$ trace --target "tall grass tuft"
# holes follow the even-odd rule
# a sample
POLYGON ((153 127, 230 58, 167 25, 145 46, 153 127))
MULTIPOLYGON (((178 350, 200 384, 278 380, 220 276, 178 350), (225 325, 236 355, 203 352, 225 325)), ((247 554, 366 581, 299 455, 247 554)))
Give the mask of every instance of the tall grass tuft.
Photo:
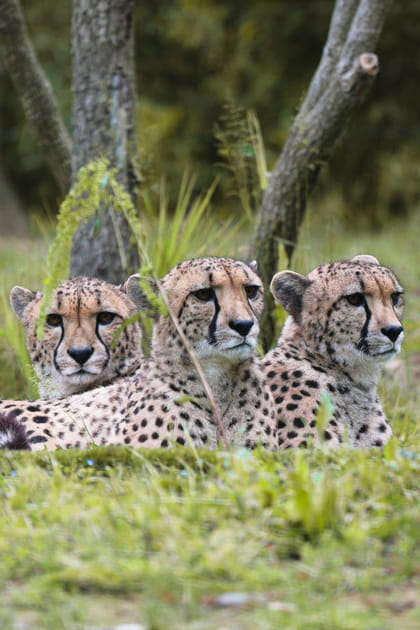
POLYGON ((224 104, 223 112, 215 127, 215 135, 217 143, 218 153, 221 159, 221 165, 229 172, 228 187, 228 194, 235 196, 239 199, 245 216, 248 221, 252 221, 260 204, 262 191, 267 187, 267 170, 264 146, 263 140, 258 120, 254 112, 246 112, 236 103, 232 97, 228 96, 224 104))
POLYGON ((35 290, 40 287, 45 270, 45 260, 48 244, 47 235, 50 240, 52 235, 45 232, 42 239, 9 239, 2 242, 0 249, 0 391, 0 397, 16 397, 16 393, 26 398, 35 398, 38 394, 36 381, 27 352, 24 329, 12 310, 9 301, 10 289, 17 284, 35 290))
POLYGON ((234 255, 242 223, 232 218, 220 221, 212 211, 211 201, 218 182, 215 179, 207 190, 195 195, 196 176, 186 171, 182 178, 174 208, 170 209, 166 186, 166 180, 162 178, 158 192, 146 191, 142 193, 142 220, 145 237, 144 244, 148 259, 158 277, 162 277, 179 262, 188 258, 209 255, 234 255))

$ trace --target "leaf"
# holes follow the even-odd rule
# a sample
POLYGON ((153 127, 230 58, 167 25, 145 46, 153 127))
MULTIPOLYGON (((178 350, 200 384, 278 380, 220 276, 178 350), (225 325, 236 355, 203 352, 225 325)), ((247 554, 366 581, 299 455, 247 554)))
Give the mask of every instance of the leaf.
POLYGON ((324 433, 333 415, 334 411, 334 405, 331 398, 327 393, 323 392, 321 396, 321 401, 316 417, 316 425, 320 440, 324 440, 324 433))

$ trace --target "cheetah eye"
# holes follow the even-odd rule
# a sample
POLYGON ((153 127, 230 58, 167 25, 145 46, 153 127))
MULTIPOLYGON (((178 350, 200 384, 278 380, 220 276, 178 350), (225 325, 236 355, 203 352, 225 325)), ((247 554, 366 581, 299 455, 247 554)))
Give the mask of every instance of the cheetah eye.
POLYGON ((103 312, 98 313, 97 318, 97 323, 101 325, 108 325, 112 323, 116 316, 114 313, 105 311, 103 312))
POLYGON ((393 293, 391 296, 392 303, 394 307, 401 305, 402 301, 402 293, 393 293))
POLYGON ((47 325, 51 326, 52 327, 58 327, 62 325, 62 319, 61 315, 54 313, 50 313, 52 314, 47 315, 46 320, 47 325))
POLYGON ((350 294, 345 296, 348 302, 353 306, 362 306, 365 302, 365 298, 363 294, 358 292, 356 293, 350 294))
POLYGON ((203 302, 207 302, 213 299, 214 297, 214 290, 211 288, 204 288, 193 292, 192 293, 197 299, 203 302))
POLYGON ((259 287, 256 285, 248 285, 246 286, 245 287, 245 291, 248 298, 249 299, 253 300, 254 299, 258 296, 259 291, 259 287))

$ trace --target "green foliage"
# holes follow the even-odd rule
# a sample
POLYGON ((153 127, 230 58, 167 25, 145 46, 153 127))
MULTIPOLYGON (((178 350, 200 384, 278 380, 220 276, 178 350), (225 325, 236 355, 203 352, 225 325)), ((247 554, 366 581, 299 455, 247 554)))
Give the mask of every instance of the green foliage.
MULTIPOLYGON (((112 207, 112 213, 118 213, 125 217, 129 224, 143 265, 142 272, 149 271, 153 277, 161 277, 181 260, 189 257, 202 255, 213 247, 219 250, 225 246, 231 247, 237 230, 232 221, 224 221, 223 226, 219 225, 210 215, 210 203, 218 181, 214 181, 207 191, 201 194, 195 194, 196 177, 185 173, 181 181, 178 197, 173 212, 170 213, 164 178, 162 179, 158 191, 158 208, 154 207, 153 192, 143 191, 142 196, 145 226, 140 220, 129 195, 118 182, 115 175, 115 170, 111 169, 108 161, 102 159, 91 163, 81 169, 76 182, 60 207, 58 218, 56 236, 50 248, 47 263, 49 274, 46 280, 45 302, 48 302, 55 287, 68 274, 73 236, 83 222, 96 214, 99 229, 102 206, 112 207), (205 229, 206 239, 202 238, 205 229)), ((121 242, 121 257, 125 258, 124 246, 121 242)))
MULTIPOLYGON (((125 217, 128 221, 139 248, 142 248, 143 232, 130 196, 122 186, 117 182, 115 169, 111 169, 108 160, 99 159, 81 168, 76 182, 63 202, 60 207, 57 223, 56 236, 50 247, 47 261, 48 275, 44 282, 45 286, 43 303, 40 312, 38 323, 38 336, 42 337, 45 317, 52 295, 57 285, 68 276, 70 264, 73 237, 80 225, 91 217, 95 215, 99 230, 101 218, 101 209, 109 206, 111 215, 118 213, 125 217)), ((122 241, 118 237, 119 233, 117 223, 114 222, 117 239, 119 241, 121 258, 125 259, 126 255, 122 241)))
POLYGON ((40 287, 45 269, 44 264, 47 241, 33 240, 34 241, 9 239, 7 242, 3 242, 0 248, 0 363, 2 367, 0 371, 0 397, 16 397, 17 393, 26 398, 36 397, 38 392, 31 364, 27 353, 24 330, 22 325, 14 314, 9 303, 10 288, 18 284, 34 290, 40 287))
POLYGON ((144 227, 147 259, 151 263, 154 274, 161 278, 174 266, 182 260, 207 255, 219 255, 234 254, 241 224, 231 219, 221 221, 212 211, 211 202, 217 183, 216 179, 207 190, 200 194, 196 193, 196 176, 185 172, 181 181, 178 194, 173 209, 168 198, 165 179, 161 180, 157 194, 152 190, 143 192, 141 214, 144 227))
POLYGON ((334 411, 334 406, 330 396, 325 393, 323 393, 320 404, 316 419, 317 432, 321 440, 323 439, 324 433, 333 415, 334 411))
POLYGON ((263 141, 257 117, 253 112, 245 113, 243 109, 237 105, 232 97, 228 97, 224 104, 224 110, 215 128, 215 134, 218 145, 218 152, 222 160, 222 164, 228 171, 230 175, 230 180, 227 185, 228 193, 238 197, 246 218, 251 221, 260 203, 262 191, 267 187, 267 169, 263 141))
POLYGON ((17 360, 22 369, 24 378, 31 382, 34 380, 35 375, 29 357, 24 338, 24 330, 17 320, 9 305, 9 299, 5 291, 0 292, 0 307, 1 311, 4 315, 4 327, 0 329, 0 337, 4 338, 7 342, 15 351, 17 360))
MULTIPOLYGON (((138 10, 137 33, 137 61, 142 73, 142 103, 147 100, 150 126, 146 133, 154 138, 153 144, 155 164, 168 175, 170 183, 178 178, 178 164, 192 164, 200 179, 213 180, 213 164, 216 160, 211 124, 218 119, 227 93, 245 110, 255 110, 261 123, 270 170, 283 147, 293 119, 322 53, 334 4, 333 0, 325 2, 266 2, 175 0, 170 3, 143 3, 138 10)), ((419 6, 417 0, 409 0, 404 5, 394 3, 379 42, 381 72, 369 97, 356 114, 347 133, 335 152, 330 166, 331 172, 325 175, 323 192, 329 193, 333 189, 343 196, 346 219, 353 224, 355 219, 379 226, 394 213, 403 215, 419 204, 419 193, 414 169, 418 161, 418 96, 410 80, 402 81, 400 77, 416 75, 415 62, 418 42, 413 24, 419 19, 419 6)), ((139 117, 140 127, 144 127, 143 119, 139 117)), ((222 178, 220 189, 225 190, 222 178)))
MULTIPOLYGON (((212 124, 218 119, 227 91, 244 110, 255 110, 261 123, 270 169, 283 146, 293 118, 322 53, 334 2, 257 2, 202 0, 173 0, 169 2, 136 3, 136 65, 141 74, 138 115, 139 143, 153 171, 168 173, 169 191, 179 178, 179 166, 192 165, 198 176, 199 189, 209 186, 214 177, 214 164, 217 160, 212 124)), ((409 78, 415 76, 418 42, 415 25, 420 17, 418 0, 408 0, 403 3, 394 3, 379 42, 381 70, 370 96, 359 110, 331 162, 331 174, 324 177, 324 191, 333 189, 343 196, 347 220, 353 222, 355 217, 379 225, 393 213, 407 214, 419 201, 416 167, 418 160, 418 89, 409 78)), ((6 171, 27 208, 55 213, 59 196, 31 127, 26 121, 12 84, 4 72, 0 77, 2 128, 0 147, 6 171)), ((56 92, 65 122, 70 129, 71 93, 71 1, 51 4, 41 0, 21 0, 31 39, 56 92)), ((225 188, 222 180, 219 192, 225 188)))
MULTIPOLYGON (((272 454, 262 451, 212 452, 183 449, 145 451, 119 447, 51 453, 0 455, 0 504, 3 516, 0 526, 0 585, 8 588, 8 596, 0 605, 0 619, 13 611, 16 619, 24 619, 26 611, 32 610, 34 628, 82 628, 92 624, 103 630, 122 622, 118 604, 132 598, 137 604, 122 611, 124 623, 135 622, 163 630, 169 623, 174 630, 220 629, 218 600, 223 596, 235 602, 234 593, 242 594, 243 605, 225 604, 225 614, 245 628, 372 628, 381 609, 381 628, 392 630, 395 619, 386 603, 396 598, 405 584, 415 584, 418 511, 417 481, 420 461, 413 450, 395 447, 386 451, 307 451, 272 454), (379 601, 373 609, 363 602, 375 594, 379 601), (107 601, 104 618, 96 604, 107 601), (78 618, 70 602, 79 601, 78 618), (54 617, 62 610, 60 624, 54 617)), ((414 630, 417 617, 403 616, 403 626, 414 630)))

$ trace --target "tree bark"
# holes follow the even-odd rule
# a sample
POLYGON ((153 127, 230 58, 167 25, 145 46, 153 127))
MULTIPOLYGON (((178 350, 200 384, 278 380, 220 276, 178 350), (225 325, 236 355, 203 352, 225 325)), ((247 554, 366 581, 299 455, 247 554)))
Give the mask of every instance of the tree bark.
MULTIPOLYGON (((112 167, 117 169, 117 178, 135 200, 138 181, 136 166, 135 105, 134 54, 134 0, 102 0, 94 3, 89 0, 73 0, 72 44, 73 64, 73 134, 74 143, 72 169, 74 180, 79 169, 87 163, 100 157, 108 158, 112 167)), ((112 282, 122 282, 138 264, 135 252, 128 247, 130 232, 127 222, 108 207, 101 209, 89 223, 80 228, 73 242, 71 275, 94 275, 112 282)))
POLYGON ((26 27, 20 5, 18 0, 0 0, 0 49, 4 57, 7 70, 10 74, 18 92, 26 114, 35 129, 40 145, 62 192, 66 193, 70 187, 71 179, 71 140, 62 120, 55 97, 48 79, 40 65, 35 52, 28 38, 26 27))
MULTIPOLYGON (((322 167, 329 158, 336 142, 343 134, 355 108, 365 97, 378 71, 378 60, 374 52, 385 18, 391 7, 392 0, 337 0, 334 10, 326 43, 320 63, 290 132, 282 152, 272 172, 267 189, 264 195, 256 227, 254 245, 251 255, 257 258, 265 285, 269 286, 273 274, 278 270, 279 244, 283 244, 290 264, 305 211, 307 197, 315 185, 322 167)), ((265 314, 262 323, 262 343, 266 350, 272 345, 275 329, 273 314, 273 298, 267 294, 265 314)))

